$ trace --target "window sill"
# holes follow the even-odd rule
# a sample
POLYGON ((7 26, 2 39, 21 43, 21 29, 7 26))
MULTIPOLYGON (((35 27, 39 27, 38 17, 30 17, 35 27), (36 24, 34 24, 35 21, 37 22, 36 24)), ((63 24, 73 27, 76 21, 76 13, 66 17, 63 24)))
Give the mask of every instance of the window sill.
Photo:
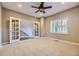
POLYGON ((53 34, 67 34, 69 33, 65 33, 55 32, 50 32, 53 34))

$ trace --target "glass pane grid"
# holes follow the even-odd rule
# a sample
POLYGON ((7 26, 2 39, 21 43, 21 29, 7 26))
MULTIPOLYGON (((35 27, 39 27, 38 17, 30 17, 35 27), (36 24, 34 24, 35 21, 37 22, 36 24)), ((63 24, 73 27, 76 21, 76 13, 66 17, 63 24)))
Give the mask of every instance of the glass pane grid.
POLYGON ((12 39, 14 40, 19 39, 19 20, 12 20, 12 39))
POLYGON ((62 19, 60 20, 55 20, 51 22, 52 28, 52 32, 57 33, 67 33, 67 29, 68 31, 67 26, 67 19, 62 19))

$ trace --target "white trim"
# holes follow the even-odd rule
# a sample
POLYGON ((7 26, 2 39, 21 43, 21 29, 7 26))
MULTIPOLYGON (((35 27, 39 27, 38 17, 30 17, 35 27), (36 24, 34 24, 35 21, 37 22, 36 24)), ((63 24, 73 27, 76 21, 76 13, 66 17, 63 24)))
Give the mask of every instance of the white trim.
MULTIPOLYGON (((19 0, 19 2, 42 2, 40 1, 45 2, 79 2, 79 0, 19 0)), ((6 0, 8 1, 4 0, 0 0, 0 2, 18 2, 18 0, 6 0)))
POLYGON ((28 37, 27 38, 30 36, 20 36, 20 38, 28 37))
POLYGON ((52 32, 52 34, 65 34, 63 35, 67 34, 68 34, 68 33, 56 32, 52 32))
POLYGON ((12 19, 19 20, 19 30, 20 28, 20 18, 11 17, 10 15, 10 19, 9 22, 10 20, 9 26, 10 24, 9 28, 10 26, 9 32, 10 30, 10 37, 9 35, 10 41, 10 43, 17 42, 15 41, 20 41, 20 29, 19 32, 19 39, 13 40, 12 39, 12 24, 11 26, 12 22, 11 23, 12 19))
POLYGON ((10 44, 8 43, 10 42, 6 42, 2 43, 2 45, 10 44))
POLYGON ((65 40, 61 40, 57 39, 58 41, 70 44, 79 46, 79 43, 67 41, 65 40))
POLYGON ((1 43, 0 45, 0 49, 2 47, 1 43))

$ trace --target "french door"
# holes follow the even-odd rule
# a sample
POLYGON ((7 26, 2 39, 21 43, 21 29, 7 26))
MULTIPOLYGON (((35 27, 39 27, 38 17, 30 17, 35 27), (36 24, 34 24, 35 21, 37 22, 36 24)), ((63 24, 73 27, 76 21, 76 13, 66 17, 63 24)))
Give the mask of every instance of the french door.
POLYGON ((34 24, 34 36, 35 38, 39 38, 40 36, 40 23, 35 21, 34 24))
POLYGON ((12 17, 10 17, 9 25, 10 35, 10 43, 12 43, 16 42, 20 40, 20 19, 12 17))

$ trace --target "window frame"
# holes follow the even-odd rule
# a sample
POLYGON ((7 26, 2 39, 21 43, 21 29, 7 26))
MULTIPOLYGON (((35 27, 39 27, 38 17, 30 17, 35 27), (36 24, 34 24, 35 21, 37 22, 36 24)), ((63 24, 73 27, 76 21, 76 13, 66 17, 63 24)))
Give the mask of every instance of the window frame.
MULTIPOLYGON (((53 20, 50 21, 50 33, 63 34, 68 34, 68 17, 62 17, 64 18, 53 20), (53 31, 55 30, 54 24, 55 25, 54 23, 57 21, 59 24, 59 20, 61 21, 66 20, 67 21, 66 26, 66 32, 60 31, 61 32, 57 32, 53 31), (54 29, 53 30, 53 28, 54 28, 54 29)), ((62 26, 62 25, 61 24, 61 26, 62 26)))

